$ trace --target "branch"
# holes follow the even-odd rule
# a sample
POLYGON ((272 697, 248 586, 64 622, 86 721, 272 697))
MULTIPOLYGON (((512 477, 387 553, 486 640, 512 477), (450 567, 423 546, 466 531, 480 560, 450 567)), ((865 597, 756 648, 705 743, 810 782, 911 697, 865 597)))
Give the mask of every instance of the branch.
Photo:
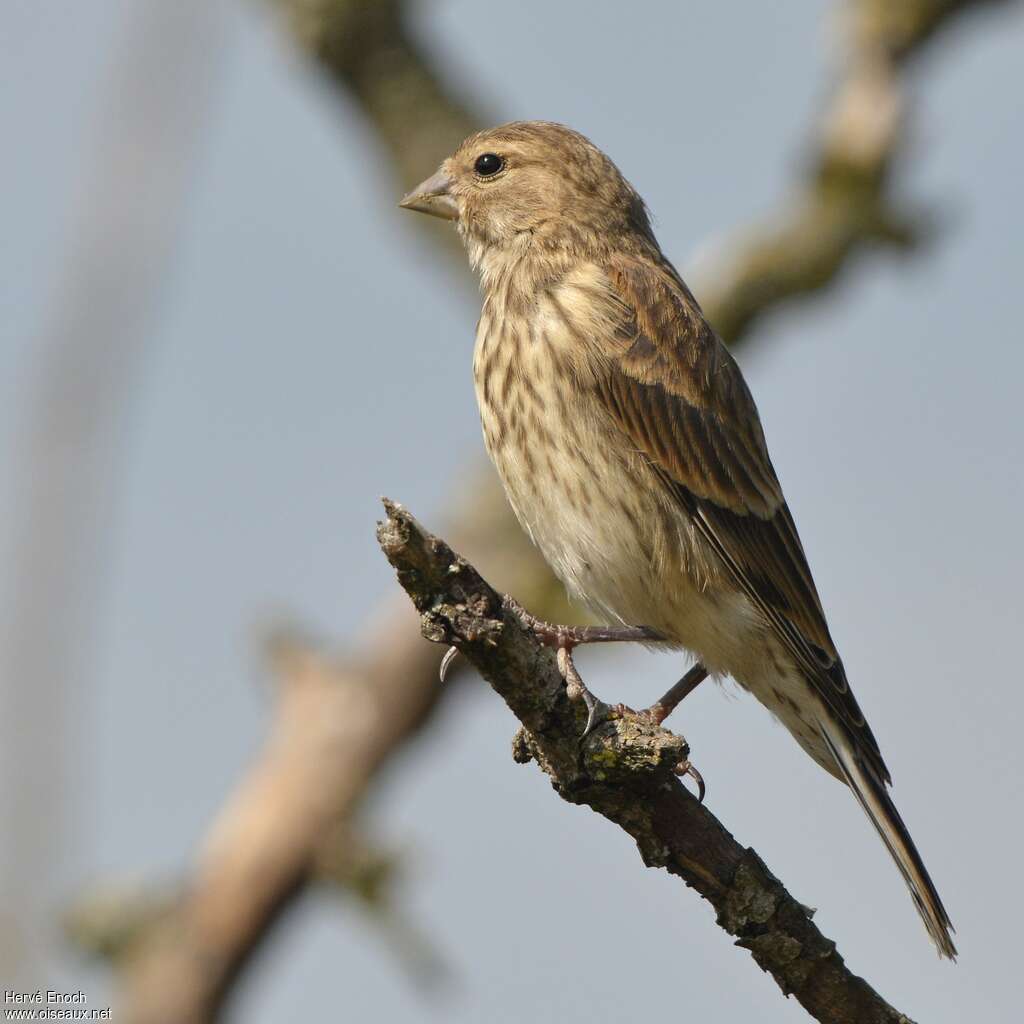
POLYGON ((910 251, 929 233, 930 221, 893 195, 892 180, 908 131, 902 74, 908 61, 959 14, 1011 0, 851 0, 843 12, 844 67, 804 162, 803 179, 783 218, 751 231, 713 271, 690 283, 720 337, 734 347, 747 337, 760 319, 793 299, 822 292, 851 266, 857 253, 874 245, 910 251))
POLYGON ((685 741, 643 717, 626 711, 601 725, 581 749, 579 741, 584 717, 579 703, 570 702, 550 649, 541 645, 478 572, 443 541, 426 532, 403 507, 385 500, 386 521, 378 526, 377 539, 421 617, 422 635, 436 643, 455 644, 504 700, 523 726, 513 745, 516 761, 536 760, 565 801, 590 807, 634 837, 645 865, 666 868, 713 905, 719 925, 770 974, 786 996, 792 994, 815 1020, 837 1024, 908 1024, 910 1020, 887 1004, 865 981, 850 972, 835 947, 814 925, 807 909, 794 899, 753 850, 740 846, 720 822, 685 789, 677 776, 689 753, 685 741))
POLYGON ((29 393, 29 412, 11 448, 13 478, 5 487, 11 532, 2 585, 5 614, 0 622, 0 820, 15 823, 0 846, 0 899, 6 923, 0 931, 0 956, 9 986, 29 988, 57 970, 50 945, 49 894, 59 885, 61 853, 87 821, 73 796, 75 772, 89 755, 74 709, 95 693, 95 651, 86 638, 101 625, 101 586, 112 536, 111 498, 129 430, 124 413, 137 388, 150 325, 177 238, 193 166, 211 110, 226 24, 224 6, 200 0, 144 0, 121 7, 123 24, 104 91, 105 101, 84 157, 59 181, 75 183, 67 243, 47 259, 62 264, 41 312, 43 325, 24 351, 30 360, 20 391, 29 393))
MULTIPOLYGON (((356 102, 388 158, 382 163, 396 175, 395 199, 418 182, 468 136, 491 120, 483 110, 472 109, 465 94, 454 88, 413 36, 407 24, 408 0, 271 0, 284 14, 293 36, 304 52, 314 58, 331 83, 356 102)), ((460 243, 448 226, 422 217, 418 229, 430 234, 433 242, 442 246, 465 268, 460 243)))
POLYGON ((275 0, 285 13, 293 33, 303 49, 331 72, 332 79, 357 101, 390 155, 389 166, 397 166, 404 184, 411 185, 423 178, 425 162, 437 163, 481 125, 481 113, 472 111, 440 74, 407 30, 405 0, 275 0))
MULTIPOLYGON (((246 778, 219 814, 178 899, 155 901, 151 890, 134 893, 130 900, 85 900, 71 922, 91 949, 111 956, 122 967, 118 1019, 130 1024, 205 1024, 217 1018, 234 981, 296 897, 312 881, 328 876, 358 890, 367 886, 366 872, 353 862, 353 822, 381 765, 420 726, 440 687, 435 666, 431 687, 403 670, 425 645, 411 627, 412 615, 406 612, 405 628, 395 635, 374 632, 370 638, 379 652, 370 675, 363 664, 334 662, 292 637, 277 638, 271 653, 279 683, 272 733, 246 778)), ((424 951, 407 943, 403 952, 422 961, 424 951)), ((396 918, 388 913, 383 923, 394 926, 396 918)), ((408 930, 394 937, 408 940, 408 930)))

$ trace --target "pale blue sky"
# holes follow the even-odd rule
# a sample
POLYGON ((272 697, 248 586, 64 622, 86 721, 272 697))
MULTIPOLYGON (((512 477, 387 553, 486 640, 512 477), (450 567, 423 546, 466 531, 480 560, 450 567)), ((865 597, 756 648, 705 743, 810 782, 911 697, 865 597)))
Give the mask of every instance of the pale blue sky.
MULTIPOLYGON (((366 127, 292 55, 259 5, 231 6, 181 234, 120 431, 116 486, 105 503, 113 523, 74 689, 74 832, 44 900, 53 904, 91 878, 179 872, 261 739, 270 702, 254 641, 266 617, 286 609, 329 638, 350 639, 370 601, 396 587, 372 539, 382 493, 436 524, 453 474, 482 455, 469 369, 476 298, 403 213, 366 127)), ((1022 900, 1013 880, 1021 839, 1020 666, 1014 644, 1021 622, 1022 350, 1017 299, 1023 260, 1020 9, 959 25, 914 72, 915 117, 904 194, 943 213, 933 247, 907 263, 888 253, 859 259, 835 294, 771 319, 741 356, 849 674, 895 776, 895 795, 958 927, 959 966, 938 963, 886 853, 848 794, 811 762, 750 698, 702 689, 688 701, 678 721, 709 784, 709 806, 810 905, 853 967, 901 1009, 920 1021, 1010 1020, 1020 997, 1012 964, 1022 900)), ((347 905, 312 899, 291 915, 241 987, 233 1019, 491 1022, 615 1021, 669 1015, 707 1021, 805 1019, 715 926, 705 905, 666 874, 643 870, 631 842, 591 813, 559 802, 536 769, 511 763, 512 717, 482 682, 460 687, 439 724, 390 771, 375 809, 381 835, 415 852, 403 895, 458 977, 448 997, 432 1002, 410 987, 383 945, 347 905)), ((662 245, 686 272, 704 244, 778 207, 827 84, 829 3, 654 2, 610 3, 420 4, 417 25, 456 79, 499 119, 540 117, 568 122, 608 151, 649 202, 662 245)), ((0 479, 10 482, 25 429, 37 340, 66 245, 127 3, 14 2, 0 44, 8 87, 0 95, 4 232, 0 248, 0 479)), ((592 687, 606 697, 643 703, 676 677, 677 661, 636 650, 580 659, 592 687)), ((81 985, 102 1006, 107 976, 65 953, 59 981, 81 985)), ((5 482, 0 527, 7 530, 18 495, 5 482)))

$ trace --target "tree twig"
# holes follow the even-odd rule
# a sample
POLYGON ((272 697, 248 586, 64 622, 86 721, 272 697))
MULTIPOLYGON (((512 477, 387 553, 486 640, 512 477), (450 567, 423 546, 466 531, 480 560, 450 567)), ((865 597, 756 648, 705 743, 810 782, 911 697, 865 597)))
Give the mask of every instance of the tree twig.
POLYGON ((733 347, 745 339, 761 318, 798 297, 821 293, 851 267, 857 253, 874 245, 909 251, 926 236, 930 222, 903 198, 894 197, 893 180, 906 138, 906 102, 902 74, 908 61, 960 14, 1012 0, 850 0, 842 8, 843 69, 806 154, 797 188, 782 217, 748 232, 730 246, 727 257, 689 282, 720 337, 733 347))
POLYGON ((684 788, 678 776, 689 754, 685 741, 640 715, 623 712, 598 727, 581 748, 579 739, 585 714, 580 703, 571 702, 556 667, 554 654, 522 626, 516 614, 470 564, 429 533, 402 507, 385 500, 386 520, 377 527, 378 542, 420 615, 423 635, 434 642, 453 644, 475 666, 523 724, 513 746, 516 761, 535 760, 550 778, 554 788, 568 802, 588 806, 633 836, 646 866, 666 868, 712 904, 719 923, 774 979, 784 994, 793 995, 815 1020, 835 1024, 909 1024, 909 1019, 886 1003, 867 982, 850 972, 832 941, 821 934, 806 908, 793 898, 752 849, 741 846, 711 812, 684 788))

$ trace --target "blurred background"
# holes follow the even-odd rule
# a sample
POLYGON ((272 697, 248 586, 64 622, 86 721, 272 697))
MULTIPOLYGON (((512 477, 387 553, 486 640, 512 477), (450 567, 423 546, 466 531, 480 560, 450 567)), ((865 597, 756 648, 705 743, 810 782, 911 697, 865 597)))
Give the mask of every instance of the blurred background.
MULTIPOLYGON (((4 599, 0 691, 0 971, 4 988, 80 990, 117 1020, 607 1021, 657 1019, 800 1021, 807 1017, 716 928, 706 906, 667 874, 643 869, 631 841, 593 813, 558 801, 541 773, 508 756, 516 723, 487 686, 465 671, 445 691, 434 683, 439 652, 421 640, 372 535, 382 493, 399 500, 537 612, 564 615, 557 590, 527 550, 484 464, 470 375, 476 287, 447 227, 398 211, 396 201, 475 127, 521 117, 568 122, 607 151, 650 204, 659 238, 743 363, 852 682, 884 749, 901 807, 958 928, 959 965, 939 964, 886 853, 848 794, 813 766, 753 700, 702 686, 676 716, 709 787, 709 807, 806 903, 852 967, 911 1018, 936 1022, 1013 1019, 1021 896, 1015 875, 1022 835, 1019 661, 1024 353, 1016 299, 1023 263, 1022 5, 1003 2, 585 3, 358 0, 9 0, 0 19, 3 234, 0 244, 0 547, 4 599)), ((646 704, 679 675, 679 659, 625 649, 582 653, 584 677, 603 698, 646 704)))

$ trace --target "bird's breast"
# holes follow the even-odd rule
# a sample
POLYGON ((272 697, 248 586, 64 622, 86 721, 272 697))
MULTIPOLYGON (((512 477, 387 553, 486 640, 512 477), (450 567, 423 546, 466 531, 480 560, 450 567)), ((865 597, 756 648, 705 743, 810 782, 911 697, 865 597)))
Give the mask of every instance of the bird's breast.
POLYGON ((681 645, 700 653, 712 669, 732 660, 729 653, 752 620, 748 604, 721 587, 721 568, 643 456, 630 447, 605 410, 579 362, 579 342, 555 310, 540 302, 530 316, 505 315, 486 302, 478 328, 474 360, 474 377, 486 448, 498 471, 517 517, 572 595, 604 619, 651 626, 681 645))

